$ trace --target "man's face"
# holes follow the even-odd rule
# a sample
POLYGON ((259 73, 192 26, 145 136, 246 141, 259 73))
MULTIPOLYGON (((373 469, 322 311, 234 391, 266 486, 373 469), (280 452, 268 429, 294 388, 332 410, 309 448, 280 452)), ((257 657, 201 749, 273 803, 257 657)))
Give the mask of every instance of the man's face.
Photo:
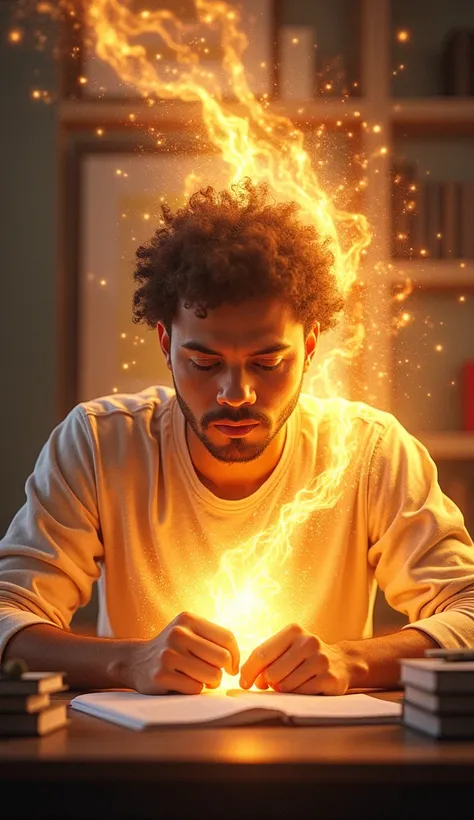
POLYGON ((238 305, 225 305, 210 311, 205 319, 195 317, 194 309, 181 307, 172 327, 171 342, 163 326, 158 324, 160 342, 172 375, 178 403, 192 430, 211 455, 225 463, 249 462, 259 457, 282 428, 295 408, 301 391, 304 374, 315 348, 317 328, 305 342, 302 324, 296 322, 290 310, 281 301, 253 299, 238 305))

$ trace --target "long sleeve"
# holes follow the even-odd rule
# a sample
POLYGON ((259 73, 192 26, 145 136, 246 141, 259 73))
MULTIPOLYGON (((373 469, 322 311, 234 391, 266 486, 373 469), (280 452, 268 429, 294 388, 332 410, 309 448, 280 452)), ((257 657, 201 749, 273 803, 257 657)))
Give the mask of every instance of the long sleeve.
POLYGON ((26 481, 26 502, 15 516, 0 543, 0 658, 8 641, 15 632, 30 624, 44 622, 68 629, 74 612, 90 600, 93 583, 99 578, 103 547, 101 542, 94 469, 94 450, 86 416, 78 405, 52 432, 40 453, 32 473, 26 481))
POLYGON ((368 489, 369 561, 374 568, 376 579, 390 606, 407 616, 409 623, 404 628, 416 628, 429 635, 442 646, 453 648, 474 645, 474 546, 459 509, 442 491, 438 481, 437 468, 425 447, 394 420, 380 437, 373 454, 368 489))

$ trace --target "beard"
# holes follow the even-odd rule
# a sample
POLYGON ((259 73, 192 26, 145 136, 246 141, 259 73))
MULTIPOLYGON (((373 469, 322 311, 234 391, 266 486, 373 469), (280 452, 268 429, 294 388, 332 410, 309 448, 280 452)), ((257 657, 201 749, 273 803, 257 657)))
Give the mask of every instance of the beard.
POLYGON ((175 381, 173 371, 172 378, 178 404, 187 422, 199 440, 213 457, 226 464, 251 462, 260 457, 285 424, 295 409, 299 399, 304 379, 304 369, 298 387, 279 415, 273 427, 270 419, 263 414, 252 413, 251 408, 244 408, 236 412, 229 409, 223 414, 210 413, 198 420, 180 393, 175 381), (260 421, 260 429, 267 430, 268 434, 260 441, 252 444, 246 441, 246 438, 238 439, 230 439, 228 443, 220 446, 215 444, 205 432, 210 423, 215 423, 221 420, 244 421, 260 421))

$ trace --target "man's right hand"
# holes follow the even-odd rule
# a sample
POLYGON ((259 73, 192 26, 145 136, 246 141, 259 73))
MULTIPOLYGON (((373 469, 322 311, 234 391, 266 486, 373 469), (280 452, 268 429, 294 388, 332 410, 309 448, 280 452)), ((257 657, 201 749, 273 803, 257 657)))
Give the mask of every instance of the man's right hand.
MULTIPOLYGON (((239 649, 234 635, 228 630, 191 613, 183 612, 178 615, 166 628, 153 639, 137 643, 131 651, 125 669, 121 664, 125 685, 143 694, 163 694, 174 692, 185 694, 199 694, 204 686, 214 689, 220 685, 223 670, 232 675, 238 674, 240 659, 239 649)), ((116 664, 113 661, 109 668, 111 672, 119 672, 116 664)))

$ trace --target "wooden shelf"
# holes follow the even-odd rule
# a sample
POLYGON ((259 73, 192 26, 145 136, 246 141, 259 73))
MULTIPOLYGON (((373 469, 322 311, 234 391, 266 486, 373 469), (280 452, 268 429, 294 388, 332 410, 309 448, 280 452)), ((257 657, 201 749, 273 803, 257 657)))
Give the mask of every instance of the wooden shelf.
POLYGON ((460 460, 474 460, 474 432, 422 432, 415 433, 415 437, 425 445, 433 459, 460 460))
POLYGON ((422 286, 423 288, 444 289, 463 287, 474 287, 474 260, 433 260, 421 258, 417 260, 391 259, 392 284, 398 285, 407 278, 411 279, 415 285, 422 286))
POLYGON ((456 126, 464 124, 474 124, 474 97, 459 98, 449 97, 434 97, 430 98, 400 98, 391 100, 391 119, 396 124, 417 124, 425 126, 433 124, 456 126))
MULTIPOLYGON (((151 107, 146 101, 88 99, 72 100, 64 99, 58 104, 60 125, 67 130, 102 127, 129 128, 133 124, 134 129, 149 125, 179 128, 185 130, 198 127, 203 128, 200 102, 184 102, 177 100, 156 101, 151 107)), ((268 111, 273 114, 287 117, 297 125, 307 124, 330 123, 342 122, 357 125, 363 120, 366 112, 366 104, 362 98, 353 98, 346 101, 337 99, 323 98, 316 100, 269 102, 268 111)), ((225 109, 240 116, 245 114, 245 107, 235 102, 228 102, 225 109)))

